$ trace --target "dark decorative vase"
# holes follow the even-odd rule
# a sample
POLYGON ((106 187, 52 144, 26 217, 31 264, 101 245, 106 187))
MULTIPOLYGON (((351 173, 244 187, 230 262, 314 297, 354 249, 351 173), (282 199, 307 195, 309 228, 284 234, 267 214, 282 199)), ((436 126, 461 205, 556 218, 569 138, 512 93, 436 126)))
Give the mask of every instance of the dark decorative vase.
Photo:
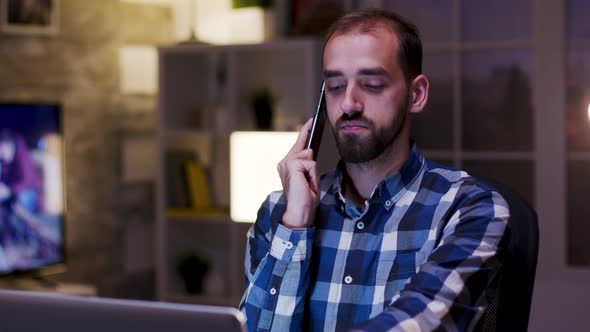
POLYGON ((272 130, 273 116, 274 110, 274 106, 276 99, 269 87, 262 87, 257 89, 252 92, 249 98, 250 107, 253 112, 256 128, 256 130, 272 130))
POLYGON ((180 261, 178 265, 178 271, 182 277, 185 285, 186 291, 191 294, 198 294, 202 293, 203 289, 204 280, 207 273, 209 269, 209 264, 205 260, 198 256, 193 254, 187 256, 180 261))
POLYGON ((256 125, 257 130, 271 130, 272 128, 273 110, 273 106, 268 100, 264 99, 258 99, 254 101, 252 106, 254 110, 256 125))

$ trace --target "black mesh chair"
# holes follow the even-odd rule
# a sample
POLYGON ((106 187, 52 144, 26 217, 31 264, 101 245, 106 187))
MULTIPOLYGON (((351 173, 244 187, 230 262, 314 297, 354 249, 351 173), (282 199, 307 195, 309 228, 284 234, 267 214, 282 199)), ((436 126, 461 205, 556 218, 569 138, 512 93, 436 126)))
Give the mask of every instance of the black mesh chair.
POLYGON ((509 231, 502 240, 505 246, 504 257, 504 262, 494 282, 498 286, 493 294, 489 294, 490 304, 474 331, 496 331, 500 332, 511 331, 527 331, 537 262, 539 234, 537 219, 537 214, 523 198, 506 185, 490 179, 479 178, 485 183, 492 187, 503 196, 508 203, 511 215, 508 224, 509 231))

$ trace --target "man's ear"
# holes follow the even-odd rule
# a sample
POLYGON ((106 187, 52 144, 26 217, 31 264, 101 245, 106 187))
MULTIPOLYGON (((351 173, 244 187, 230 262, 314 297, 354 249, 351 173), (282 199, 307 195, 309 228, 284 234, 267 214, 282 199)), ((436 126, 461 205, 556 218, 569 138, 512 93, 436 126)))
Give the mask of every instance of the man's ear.
POLYGON ((410 113, 418 113, 422 111, 425 107, 427 103, 428 99, 429 91, 429 82, 427 77, 423 74, 416 76, 412 81, 410 85, 410 94, 411 98, 410 103, 410 113))

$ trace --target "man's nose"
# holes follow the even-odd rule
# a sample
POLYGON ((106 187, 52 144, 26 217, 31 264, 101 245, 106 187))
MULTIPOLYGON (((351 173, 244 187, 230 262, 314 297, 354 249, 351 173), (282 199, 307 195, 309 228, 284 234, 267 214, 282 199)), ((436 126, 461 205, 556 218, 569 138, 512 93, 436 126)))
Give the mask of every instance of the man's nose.
POLYGON ((359 87, 355 84, 348 84, 341 104, 341 109, 343 113, 348 114, 362 112, 363 108, 363 104, 359 92, 359 87))

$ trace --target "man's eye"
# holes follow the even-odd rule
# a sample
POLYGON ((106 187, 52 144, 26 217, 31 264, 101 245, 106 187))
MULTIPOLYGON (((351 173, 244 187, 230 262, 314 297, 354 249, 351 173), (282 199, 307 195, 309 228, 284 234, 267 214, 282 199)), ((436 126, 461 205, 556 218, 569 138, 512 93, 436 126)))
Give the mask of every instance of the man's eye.
POLYGON ((342 84, 332 84, 327 86, 327 90, 331 92, 336 92, 341 90, 346 86, 342 84))
POLYGON ((365 83, 367 84, 363 84, 364 88, 370 91, 375 92, 379 92, 383 90, 384 86, 384 84, 373 84, 365 83))

